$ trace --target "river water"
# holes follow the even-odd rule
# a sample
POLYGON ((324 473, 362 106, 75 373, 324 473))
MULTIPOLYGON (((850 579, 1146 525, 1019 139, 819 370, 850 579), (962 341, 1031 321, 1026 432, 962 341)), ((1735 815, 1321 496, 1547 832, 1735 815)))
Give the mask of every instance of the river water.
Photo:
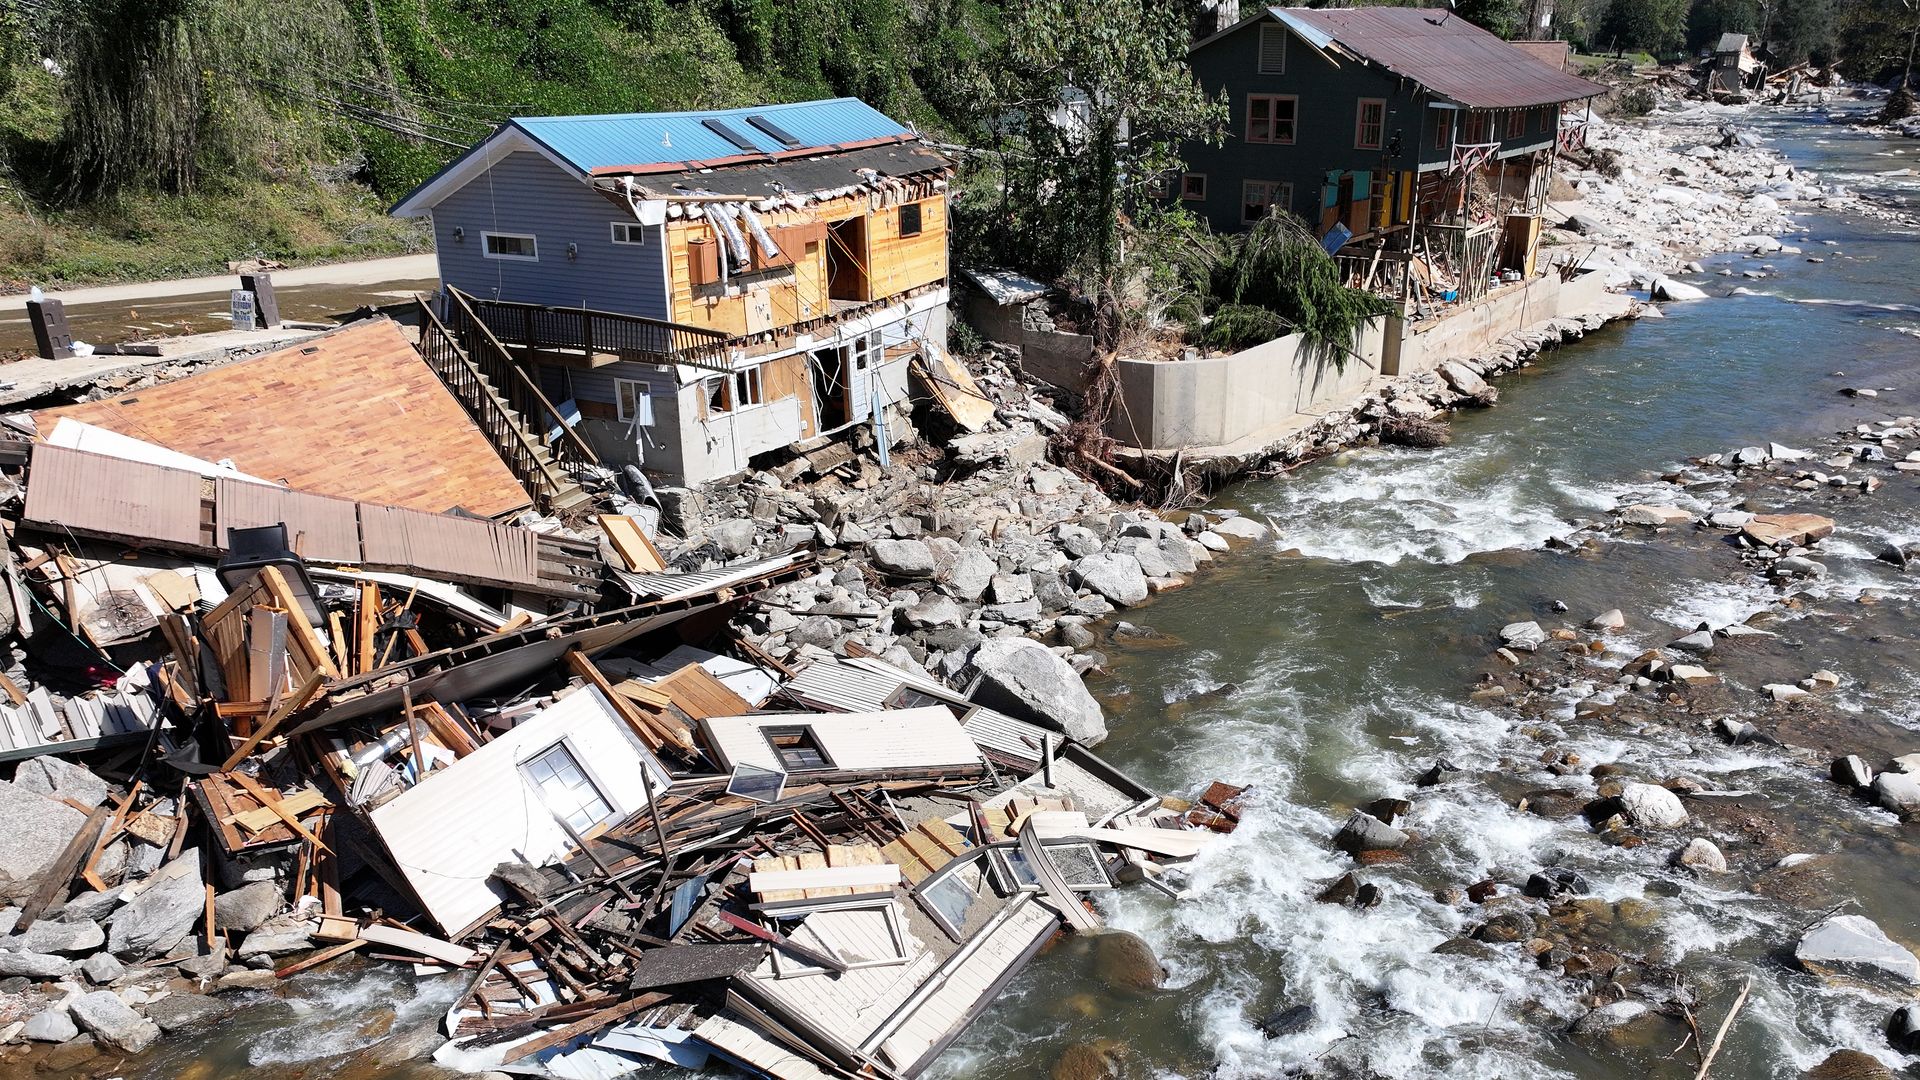
MULTIPOLYGON (((1072 1046, 1101 1046, 1122 1076, 1188 1080, 1296 1075, 1483 1078, 1691 1076, 1697 1065, 1681 1024, 1635 1026, 1625 1039, 1570 1036, 1583 988, 1506 950, 1491 959, 1431 952, 1486 915, 1433 893, 1491 877, 1514 883, 1549 862, 1578 867, 1610 910, 1609 945, 1678 971, 1710 1033, 1747 977, 1753 992, 1713 1075, 1792 1078, 1836 1048, 1852 1046, 1909 1069, 1878 1032, 1894 1001, 1878 990, 1830 988, 1780 960, 1800 929, 1843 900, 1909 945, 1920 945, 1920 864, 1912 835, 1783 750, 1729 746, 1667 727, 1628 734, 1469 703, 1503 623, 1574 624, 1618 606, 1630 623, 1611 647, 1622 657, 1707 622, 1724 625, 1778 601, 1724 546, 1611 540, 1576 556, 1542 549, 1545 541, 1664 486, 1657 477, 1687 458, 1754 442, 1810 443, 1858 421, 1919 411, 1920 249, 1914 234, 1842 215, 1803 217, 1803 256, 1772 256, 1775 278, 1709 278, 1716 293, 1744 284, 1756 293, 1668 307, 1666 318, 1609 327, 1499 382, 1500 405, 1456 418, 1453 445, 1436 451, 1364 450, 1227 492, 1221 503, 1274 522, 1280 541, 1218 560, 1195 584, 1128 614, 1164 635, 1151 645, 1112 648, 1113 675, 1097 683, 1114 733, 1100 752, 1150 785, 1191 794, 1215 778, 1253 786, 1243 825, 1200 857, 1179 902, 1141 887, 1105 895, 1107 920, 1148 939, 1170 972, 1165 989, 1141 994, 1112 990, 1073 945, 1046 952, 935 1067, 936 1080, 1091 1080, 1058 1064, 1072 1046), (1567 750, 1653 778, 1681 772, 1761 794, 1792 830, 1793 849, 1823 856, 1813 896, 1780 901, 1750 890, 1764 845, 1716 834, 1737 872, 1702 880, 1666 868, 1671 836, 1632 850, 1610 846, 1580 823, 1517 812, 1515 794, 1551 780, 1534 765, 1543 749, 1567 750), (1361 871, 1385 893, 1372 911, 1314 902, 1314 894, 1353 865, 1326 842, 1351 808, 1388 795, 1413 799, 1411 859, 1361 871), (1277 1039, 1261 1034, 1258 1018, 1298 1004, 1312 1007, 1312 1021, 1277 1039), (1413 777, 1441 756, 1467 771, 1463 781, 1417 790, 1413 777), (1870 402, 1837 394, 1846 385, 1898 388, 1870 402)), ((1877 758, 1919 748, 1916 588, 1870 557, 1882 539, 1920 539, 1920 492, 1904 474, 1887 473, 1887 486, 1836 511, 1842 531, 1822 547, 1833 573, 1780 644, 1749 657, 1752 681, 1794 681, 1821 666, 1842 673, 1840 736, 1877 758), (1867 642, 1848 607, 1868 588, 1881 591, 1867 642)), ((435 1015, 454 990, 379 967, 312 972, 199 1040, 166 1046, 127 1077, 426 1076, 340 1056, 435 1015)), ((1920 144, 1883 143, 1794 112, 1746 119, 1804 169, 1916 205, 1913 178, 1875 176, 1920 158, 1920 144)), ((1708 262, 1747 270, 1762 261, 1733 256, 1708 262)))

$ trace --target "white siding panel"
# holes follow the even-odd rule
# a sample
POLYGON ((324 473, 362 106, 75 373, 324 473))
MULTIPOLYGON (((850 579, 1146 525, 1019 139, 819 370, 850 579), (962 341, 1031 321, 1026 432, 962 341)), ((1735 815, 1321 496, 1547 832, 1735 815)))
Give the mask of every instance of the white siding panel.
POLYGON ((978 764, 982 759, 978 748, 949 710, 936 705, 919 708, 867 713, 793 713, 711 718, 702 722, 719 764, 727 769, 744 762, 774 769, 780 768, 778 757, 761 730, 768 728, 805 726, 811 729, 820 746, 836 769, 876 769, 942 767, 978 764))
POLYGON ((503 897, 488 880, 495 865, 521 857, 535 866, 545 865, 567 854, 572 844, 519 771, 520 764, 564 740, 613 808, 616 820, 646 808, 643 769, 652 767, 656 784, 663 788, 667 779, 597 691, 589 687, 573 693, 372 812, 372 825, 431 917, 447 935, 455 933, 487 914, 503 897))

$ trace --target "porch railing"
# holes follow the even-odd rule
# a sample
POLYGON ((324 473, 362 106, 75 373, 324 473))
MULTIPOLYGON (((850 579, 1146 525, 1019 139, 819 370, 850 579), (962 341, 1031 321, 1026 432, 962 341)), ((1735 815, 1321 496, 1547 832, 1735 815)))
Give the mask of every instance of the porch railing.
POLYGON ((510 405, 526 422, 559 462, 565 465, 598 465, 600 459, 574 428, 571 422, 544 394, 522 364, 509 353, 465 294, 450 288, 446 290, 448 321, 468 355, 510 405), (545 433, 557 431, 559 437, 549 439, 545 433))
POLYGON ((586 354, 611 353, 627 360, 653 364, 677 364, 731 373, 727 347, 730 336, 726 332, 631 315, 580 308, 565 308, 499 300, 489 300, 458 294, 481 322, 499 339, 535 349, 578 349, 586 354))

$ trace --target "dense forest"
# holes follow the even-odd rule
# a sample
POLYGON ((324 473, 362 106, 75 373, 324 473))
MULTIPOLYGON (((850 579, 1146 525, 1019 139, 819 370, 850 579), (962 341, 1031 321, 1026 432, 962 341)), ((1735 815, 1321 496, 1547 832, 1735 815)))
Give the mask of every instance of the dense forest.
MULTIPOLYGON (((971 160, 1037 199, 1054 190, 1044 179, 1065 160, 1026 107, 1076 79, 1123 95, 1133 79, 1167 93, 1133 95, 1128 107, 1166 106, 1165 137, 1131 163, 1159 166, 1179 134, 1218 124, 1180 86, 1183 33, 1204 16, 1199 0, 482 0, 0 0, 0 250, 0 286, 203 272, 244 256, 313 260, 416 249, 425 241, 417 226, 384 218, 384 207, 506 116, 690 108, 835 95, 856 95, 946 141, 992 151, 971 160)), ((1901 72, 1920 12, 1903 0, 1560 0, 1552 30, 1591 52, 1632 52, 1679 59, 1731 29, 1766 37, 1786 59, 1839 60, 1848 76, 1882 81, 1901 72)), ((1458 0, 1459 14, 1507 35, 1526 33, 1533 0, 1458 0)), ((1032 243, 1110 245, 1101 220, 1078 234, 1000 199, 1002 214, 1035 231, 1032 243)))

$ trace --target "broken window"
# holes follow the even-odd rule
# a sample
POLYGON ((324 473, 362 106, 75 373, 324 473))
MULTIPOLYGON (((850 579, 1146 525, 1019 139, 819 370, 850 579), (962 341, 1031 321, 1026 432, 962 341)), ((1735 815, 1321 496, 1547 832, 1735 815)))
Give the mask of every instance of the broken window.
POLYGON ((1382 145, 1384 121, 1386 102, 1382 99, 1361 99, 1357 105, 1355 149, 1380 149, 1382 145))
POLYGON ((497 259, 537 261, 537 241, 535 236, 526 234, 511 234, 482 232, 483 253, 486 258, 497 259))
POLYGON ((786 780, 786 773, 743 762, 735 765, 725 792, 762 803, 776 802, 781 796, 786 780))
POLYGON ((756 367, 737 372, 734 377, 735 382, 732 403, 734 409, 762 403, 762 392, 761 369, 756 367))
POLYGON ((1250 143, 1277 144, 1290 144, 1294 142, 1298 100, 1295 96, 1261 95, 1249 95, 1244 139, 1250 143))
POLYGON ((898 217, 898 235, 903 238, 919 235, 922 230, 922 206, 918 203, 910 203, 899 206, 898 217))
POLYGON ((831 768, 833 763, 821 746, 812 728, 802 725, 789 727, 771 727, 762 729, 762 733, 769 743, 785 772, 831 768))
POLYGON ((1188 173, 1181 177, 1180 196, 1183 200, 1194 201, 1200 201, 1206 199, 1207 179, 1206 174, 1188 173))
POLYGON ((706 407, 709 416, 725 413, 731 410, 731 380, 723 375, 705 379, 704 384, 706 407))
POLYGON ((582 767, 565 742, 552 747, 524 763, 521 768, 548 808, 578 833, 584 833, 613 815, 611 805, 582 767))
POLYGON ((617 401, 618 419, 623 422, 636 422, 650 427, 655 423, 652 402, 645 383, 641 381, 615 378, 614 383, 617 401))
POLYGON ((1276 206, 1283 210, 1291 206, 1291 184, 1282 182, 1250 180, 1243 182, 1243 207, 1242 224, 1251 224, 1267 216, 1276 206))

